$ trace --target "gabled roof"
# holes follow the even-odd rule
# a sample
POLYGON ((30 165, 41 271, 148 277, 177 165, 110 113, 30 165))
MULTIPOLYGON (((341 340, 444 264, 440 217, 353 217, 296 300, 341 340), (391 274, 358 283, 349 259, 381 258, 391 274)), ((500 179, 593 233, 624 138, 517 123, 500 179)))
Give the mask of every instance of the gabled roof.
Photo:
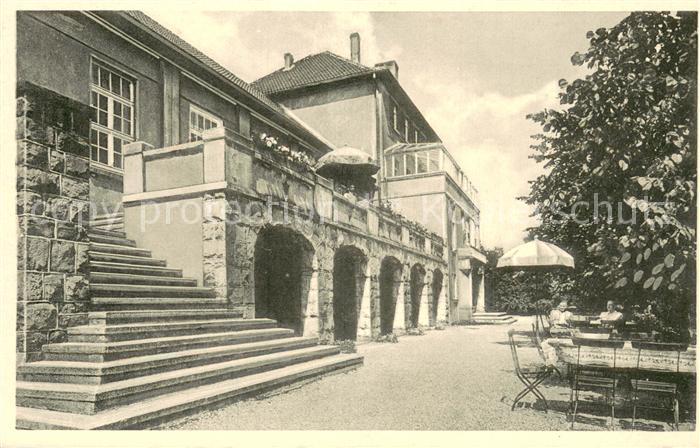
POLYGON ((125 14, 134 19, 151 31, 155 33, 191 56, 210 69, 216 72, 268 106, 281 113, 282 111, 278 104, 273 101, 257 88, 239 78, 228 70, 184 40, 142 12, 129 10, 131 11, 124 11, 125 14))
POLYGON ((368 67, 328 51, 307 56, 293 63, 290 69, 281 68, 250 83, 271 98, 278 100, 287 93, 303 88, 329 84, 337 81, 348 80, 373 74, 385 84, 395 98, 400 99, 421 121, 430 134, 429 138, 440 141, 439 137, 395 77, 386 66, 368 67))
POLYGON ((373 73, 375 70, 335 54, 329 51, 307 56, 293 63, 290 69, 281 68, 253 82, 253 86, 268 94, 335 81, 360 75, 373 73))

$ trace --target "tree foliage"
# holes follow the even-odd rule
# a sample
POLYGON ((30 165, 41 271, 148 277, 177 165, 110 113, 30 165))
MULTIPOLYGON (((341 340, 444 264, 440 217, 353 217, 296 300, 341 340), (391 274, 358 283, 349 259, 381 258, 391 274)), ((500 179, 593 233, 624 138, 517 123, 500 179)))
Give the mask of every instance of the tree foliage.
POLYGON ((583 80, 559 81, 561 109, 543 111, 527 116, 542 126, 543 132, 535 136, 534 159, 544 165, 546 173, 533 181, 526 202, 535 206, 542 224, 531 232, 571 251, 577 261, 577 286, 593 300, 612 298, 631 304, 645 305, 652 301, 676 308, 686 317, 695 294, 697 145, 696 139, 697 63, 697 13, 677 13, 638 12, 632 14, 610 29, 603 28, 586 33, 591 45, 585 53, 575 53, 570 60, 575 65, 584 65, 590 70, 583 80))

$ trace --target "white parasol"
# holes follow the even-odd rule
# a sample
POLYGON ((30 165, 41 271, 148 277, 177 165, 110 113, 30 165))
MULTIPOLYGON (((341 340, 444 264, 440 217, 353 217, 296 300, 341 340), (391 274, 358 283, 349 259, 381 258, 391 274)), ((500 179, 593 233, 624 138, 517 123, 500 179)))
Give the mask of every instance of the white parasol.
POLYGON ((510 250, 500 257, 497 264, 497 268, 532 269, 541 268, 545 270, 549 268, 564 267, 574 268, 574 260, 572 256, 562 249, 553 244, 535 239, 515 247, 510 250))

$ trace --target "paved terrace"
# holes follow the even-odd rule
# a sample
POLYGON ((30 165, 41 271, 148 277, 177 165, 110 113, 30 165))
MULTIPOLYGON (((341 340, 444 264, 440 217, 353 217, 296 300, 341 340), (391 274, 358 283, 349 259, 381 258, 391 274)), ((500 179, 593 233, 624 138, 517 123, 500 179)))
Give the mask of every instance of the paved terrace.
MULTIPOLYGON (((365 356, 365 365, 356 371, 329 376, 301 387, 292 387, 283 392, 233 404, 226 407, 183 418, 163 425, 157 429, 307 430, 569 430, 565 412, 568 404, 569 391, 567 382, 556 380, 545 384, 542 390, 554 409, 546 413, 530 394, 521 402, 522 407, 510 410, 513 398, 522 388, 514 374, 506 333, 510 326, 460 326, 447 328, 443 331, 431 331, 422 336, 402 336, 398 344, 371 343, 358 346, 358 352, 365 356)), ((589 406, 577 417, 576 430, 606 430, 606 410, 598 406, 589 406)), ((537 361, 537 354, 527 336, 520 336, 520 352, 522 364, 537 361)), ((658 421, 642 420, 639 429, 672 430, 669 425, 658 421)), ((530 328, 530 318, 522 317, 513 327, 524 332, 530 328)), ((681 417, 681 430, 695 429, 686 411, 681 417)), ((622 428, 628 428, 630 410, 618 409, 617 415, 623 418, 622 428)))

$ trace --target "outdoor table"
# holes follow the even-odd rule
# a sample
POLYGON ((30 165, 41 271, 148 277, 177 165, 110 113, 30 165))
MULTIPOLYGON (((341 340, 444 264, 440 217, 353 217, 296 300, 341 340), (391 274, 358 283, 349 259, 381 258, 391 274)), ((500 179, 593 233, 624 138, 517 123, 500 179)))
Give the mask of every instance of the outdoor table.
MULTIPOLYGON (((639 369, 648 370, 676 372, 676 363, 679 362, 678 373, 695 373, 696 347, 691 345, 687 351, 681 352, 679 361, 676 351, 654 351, 644 350, 639 361, 639 369)), ((542 347, 547 357, 548 362, 554 362, 558 361, 568 364, 576 364, 577 360, 578 349, 569 338, 549 338, 542 342, 542 347)), ((580 365, 613 367, 613 351, 607 348, 580 346, 580 365)), ((616 350, 615 361, 615 367, 619 369, 633 369, 637 368, 638 349, 632 347, 630 341, 625 341, 623 348, 616 350)))

